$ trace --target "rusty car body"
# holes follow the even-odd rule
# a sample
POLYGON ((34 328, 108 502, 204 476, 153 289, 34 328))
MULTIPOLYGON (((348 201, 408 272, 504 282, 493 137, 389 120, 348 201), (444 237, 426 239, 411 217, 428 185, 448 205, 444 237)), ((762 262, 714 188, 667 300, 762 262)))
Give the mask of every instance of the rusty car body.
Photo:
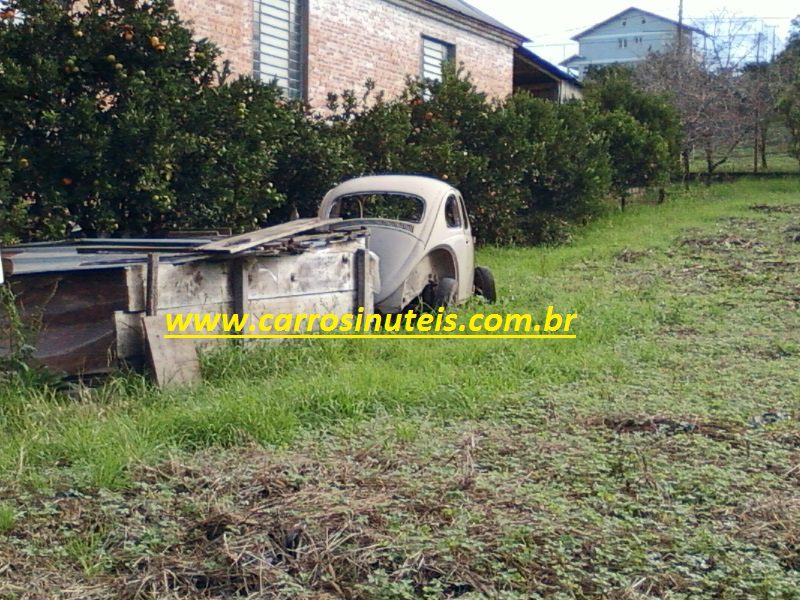
POLYGON ((491 301, 495 300, 494 281, 488 269, 482 267, 474 268, 474 241, 464 200, 460 192, 446 182, 428 177, 412 175, 375 175, 356 178, 342 183, 327 193, 320 206, 318 219, 341 219, 332 228, 364 227, 369 231, 368 246, 380 259, 380 288, 375 294, 375 309, 383 313, 401 312, 418 302, 431 306, 445 306, 465 302, 474 292, 491 301))

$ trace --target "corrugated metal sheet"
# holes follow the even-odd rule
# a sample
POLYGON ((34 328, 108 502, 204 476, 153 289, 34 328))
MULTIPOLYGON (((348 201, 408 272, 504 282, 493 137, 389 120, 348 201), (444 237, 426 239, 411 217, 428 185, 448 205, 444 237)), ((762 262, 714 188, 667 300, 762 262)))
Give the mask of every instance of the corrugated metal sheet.
POLYGON ((3 248, 2 263, 5 276, 45 273, 123 268, 131 265, 146 264, 148 253, 158 253, 163 262, 195 260, 203 255, 194 252, 197 247, 209 242, 209 239, 119 239, 83 239, 71 241, 32 243, 3 248))
MULTIPOLYGON (((85 239, 66 242, 48 242, 18 245, 4 248, 0 260, 4 276, 56 273, 78 271, 116 269, 146 264, 148 255, 152 253, 158 254, 161 263, 178 265, 206 259, 220 252, 213 250, 213 243, 218 242, 219 238, 163 239, 85 239)), ((256 254, 268 254, 297 253, 327 245, 331 243, 364 236, 364 231, 357 228, 345 231, 303 234, 310 227, 297 226, 290 230, 284 229, 296 222, 252 232, 250 236, 261 236, 257 243, 245 244, 244 249, 225 249, 223 254, 227 255, 248 252, 256 254), (263 236, 272 232, 282 234, 279 240, 263 236)), ((234 242, 244 236, 227 237, 234 242)), ((316 224, 318 219, 308 219, 316 224)))

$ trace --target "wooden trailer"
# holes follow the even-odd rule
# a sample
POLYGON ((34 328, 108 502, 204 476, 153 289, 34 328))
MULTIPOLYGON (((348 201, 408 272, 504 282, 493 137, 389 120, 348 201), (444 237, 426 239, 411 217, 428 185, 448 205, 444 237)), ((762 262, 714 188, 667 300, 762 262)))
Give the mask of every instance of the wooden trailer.
MULTIPOLYGON (((234 237, 178 239, 110 239, 22 245, 0 249, 5 284, 15 293, 17 307, 34 344, 34 362, 56 372, 77 376, 106 373, 125 365, 143 368, 149 355, 152 372, 160 385, 190 382, 198 376, 196 341, 166 339, 165 313, 205 314, 328 313, 339 315, 372 310, 373 291, 377 283, 377 258, 367 250, 365 229, 328 231, 329 220, 304 219, 234 237)), ((10 329, 0 321, 0 355, 11 351, 10 329)))

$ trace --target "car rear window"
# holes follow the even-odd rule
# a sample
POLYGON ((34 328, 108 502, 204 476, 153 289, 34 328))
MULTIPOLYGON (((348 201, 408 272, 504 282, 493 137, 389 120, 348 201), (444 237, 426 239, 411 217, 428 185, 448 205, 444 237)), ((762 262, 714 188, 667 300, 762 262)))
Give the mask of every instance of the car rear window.
POLYGON ((424 214, 425 204, 423 200, 417 196, 395 193, 363 193, 342 196, 336 199, 331 208, 330 217, 335 218, 339 217, 345 219, 385 219, 415 223, 420 223, 424 214))

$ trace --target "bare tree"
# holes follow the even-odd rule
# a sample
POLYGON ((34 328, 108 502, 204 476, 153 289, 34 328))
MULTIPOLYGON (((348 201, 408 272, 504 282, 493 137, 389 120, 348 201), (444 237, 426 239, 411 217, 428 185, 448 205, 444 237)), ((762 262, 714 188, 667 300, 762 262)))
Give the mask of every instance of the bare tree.
POLYGON ((777 58, 775 66, 778 74, 778 100, 777 109, 790 134, 791 140, 791 147, 790 152, 800 163, 800 15, 792 21, 792 30, 786 47, 777 58))
POLYGON ((757 92, 744 85, 742 70, 752 52, 753 37, 748 34, 754 29, 751 21, 731 18, 724 12, 705 21, 704 30, 710 34, 701 41, 702 48, 693 48, 691 52, 682 44, 676 44, 672 49, 651 56, 637 68, 636 77, 638 84, 645 89, 671 98, 681 117, 683 132, 682 158, 684 177, 688 181, 691 157, 698 152, 702 153, 708 176, 728 160, 739 146, 753 135, 756 121, 751 104, 757 92))
POLYGON ((773 63, 759 61, 745 66, 741 77, 742 87, 747 96, 747 100, 752 119, 753 159, 753 172, 768 169, 767 153, 766 151, 769 128, 777 116, 776 108, 778 100, 779 87, 778 70, 773 63))

